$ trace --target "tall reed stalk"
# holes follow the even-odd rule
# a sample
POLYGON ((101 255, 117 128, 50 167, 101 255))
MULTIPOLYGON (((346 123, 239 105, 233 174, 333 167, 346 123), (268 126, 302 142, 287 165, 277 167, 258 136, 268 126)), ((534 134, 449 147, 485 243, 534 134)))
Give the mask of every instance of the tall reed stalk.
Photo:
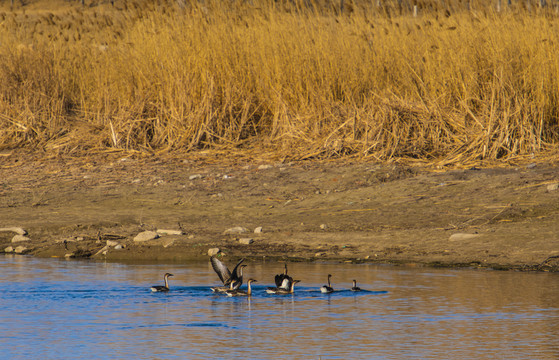
POLYGON ((375 2, 344 2, 344 9, 324 2, 247 2, 233 1, 175 2, 138 0, 83 8, 79 6, 47 10, 47 6, 0 11, 0 148, 25 147, 75 154, 112 149, 183 152, 202 148, 256 150, 278 157, 307 158, 351 155, 386 160, 403 157, 454 164, 482 159, 509 159, 530 154, 541 154, 556 148, 558 139, 559 18, 552 12, 532 12, 519 8, 497 13, 491 9, 454 11, 423 2, 418 18, 389 6, 378 7, 375 2))

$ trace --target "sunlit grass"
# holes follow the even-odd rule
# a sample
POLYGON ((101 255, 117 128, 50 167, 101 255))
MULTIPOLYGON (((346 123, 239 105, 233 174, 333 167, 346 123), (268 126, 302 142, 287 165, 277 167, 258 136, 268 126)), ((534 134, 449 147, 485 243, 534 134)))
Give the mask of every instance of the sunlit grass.
POLYGON ((419 17, 377 7, 375 2, 357 3, 347 2, 343 13, 337 7, 305 7, 289 2, 223 2, 187 3, 183 8, 174 3, 139 1, 89 7, 74 6, 19 8, 0 10, 0 147, 22 146, 66 153, 115 149, 146 151, 185 151, 203 148, 254 150, 280 157, 306 158, 349 155, 368 156, 383 160, 402 157, 457 163, 481 159, 508 159, 554 149, 559 137, 557 124, 559 57, 558 19, 553 11, 529 12, 518 8, 496 13, 490 9, 471 11, 422 7, 419 17))

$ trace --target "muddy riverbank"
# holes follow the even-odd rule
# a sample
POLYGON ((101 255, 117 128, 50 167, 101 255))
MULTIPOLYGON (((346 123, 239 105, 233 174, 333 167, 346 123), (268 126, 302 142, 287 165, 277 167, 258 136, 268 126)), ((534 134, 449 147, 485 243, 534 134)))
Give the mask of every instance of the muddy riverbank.
POLYGON ((477 266, 499 268, 557 270, 559 251, 559 167, 550 163, 524 164, 504 168, 472 167, 445 171, 396 164, 382 165, 370 162, 332 161, 279 162, 242 159, 220 159, 218 155, 201 153, 188 158, 166 157, 138 157, 119 154, 98 155, 85 159, 48 157, 14 151, 0 155, 0 228, 17 226, 26 229, 28 240, 12 242, 15 232, 0 230, 0 251, 16 251, 42 257, 86 257, 115 260, 134 259, 178 261, 208 257, 208 249, 218 248, 225 257, 248 256, 300 260, 370 261, 451 266, 477 266), (159 238, 140 242, 133 240, 140 232, 160 229, 182 231, 180 235, 160 234, 159 238), (235 227, 245 228, 248 232, 227 234, 227 230, 235 227))

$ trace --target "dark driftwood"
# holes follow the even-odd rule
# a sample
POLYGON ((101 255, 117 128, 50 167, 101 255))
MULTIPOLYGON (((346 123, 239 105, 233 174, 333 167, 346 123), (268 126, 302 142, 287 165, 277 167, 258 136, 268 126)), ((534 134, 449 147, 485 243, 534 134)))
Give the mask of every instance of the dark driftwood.
POLYGON ((553 255, 555 256, 550 256, 547 258, 536 267, 539 269, 542 267, 550 260, 559 258, 559 255, 553 255))

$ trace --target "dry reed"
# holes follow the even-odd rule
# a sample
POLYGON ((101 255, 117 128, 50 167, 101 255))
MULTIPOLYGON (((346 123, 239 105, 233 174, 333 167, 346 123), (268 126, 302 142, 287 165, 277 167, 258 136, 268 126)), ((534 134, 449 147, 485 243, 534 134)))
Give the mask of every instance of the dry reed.
POLYGON ((414 17, 392 3, 377 7, 375 3, 345 1, 343 10, 329 2, 268 1, 254 2, 158 2, 138 0, 83 8, 79 6, 46 10, 47 5, 0 11, 0 148, 40 148, 52 152, 77 154, 108 149, 147 151, 190 151, 201 148, 224 149, 253 149, 280 157, 304 158, 354 155, 378 159, 411 158, 450 164, 479 160, 509 160, 519 156, 545 154, 555 149, 558 141, 559 35, 555 29, 559 23, 553 11, 531 11, 517 7, 496 14, 491 8, 463 10, 420 1, 420 16, 414 17))

